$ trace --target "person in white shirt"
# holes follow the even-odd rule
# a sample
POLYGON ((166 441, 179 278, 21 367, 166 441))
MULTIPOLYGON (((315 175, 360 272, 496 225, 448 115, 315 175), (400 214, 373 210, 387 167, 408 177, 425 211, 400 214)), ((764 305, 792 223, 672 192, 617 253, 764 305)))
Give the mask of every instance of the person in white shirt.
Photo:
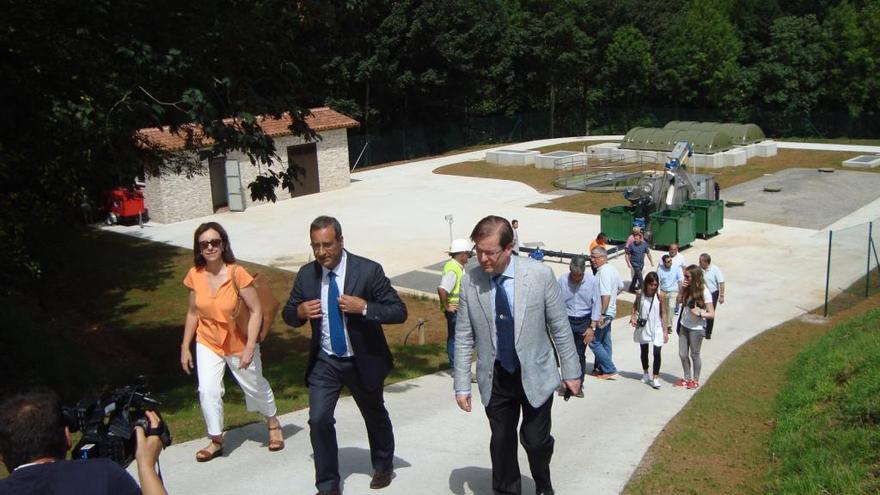
MULTIPOLYGON (((725 283, 723 274, 719 268, 715 265, 711 264, 711 256, 706 253, 702 253, 699 258, 700 268, 702 269, 704 281, 707 288, 711 293, 713 306, 717 308, 721 304, 725 303, 725 283)), ((707 323, 705 339, 711 339, 713 329, 715 320, 713 318, 707 323)))
POLYGON ((702 271, 698 265, 691 265, 686 268, 679 299, 682 303, 679 334, 679 354, 683 368, 683 377, 674 386, 695 389, 699 387, 701 364, 700 352, 707 322, 714 318, 714 307, 711 301, 711 294, 704 284, 702 271))
POLYGON ((596 247, 591 252, 591 265, 596 267, 596 276, 598 280, 601 307, 599 312, 593 311, 593 320, 589 329, 585 332, 584 341, 595 355, 596 368, 594 374, 601 379, 615 379, 617 375, 617 369, 612 360, 612 353, 611 324, 616 314, 616 306, 617 297, 622 289, 622 282, 619 273, 616 268, 607 262, 607 251, 601 247, 596 247))
POLYGON ((659 378, 661 360, 661 350, 663 345, 668 342, 670 331, 668 327, 664 328, 666 319, 666 309, 660 296, 659 287, 660 283, 656 272, 649 272, 645 278, 642 292, 636 296, 631 317, 630 324, 634 327, 633 340, 640 345, 640 356, 643 372, 642 383, 648 384, 658 390, 661 386, 659 378), (648 374, 649 364, 649 346, 653 348, 653 362, 652 375, 648 374))
POLYGON ((675 243, 670 244, 668 254, 672 260, 672 266, 678 268, 684 275, 684 269, 688 266, 686 260, 684 256, 679 250, 679 245, 675 243))

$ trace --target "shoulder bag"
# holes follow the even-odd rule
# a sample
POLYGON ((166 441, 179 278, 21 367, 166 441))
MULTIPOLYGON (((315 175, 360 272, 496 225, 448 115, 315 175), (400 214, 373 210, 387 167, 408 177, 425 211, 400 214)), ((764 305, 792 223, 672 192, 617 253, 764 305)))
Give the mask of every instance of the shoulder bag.
MULTIPOLYGON (((253 275, 253 281, 251 285, 256 291, 261 304, 262 312, 262 317, 260 330, 258 338, 258 342, 263 342, 268 334, 275 317, 280 307, 280 302, 275 298, 267 281, 262 278, 258 272, 253 275)), ((231 280, 238 298, 237 304, 232 316, 239 330, 246 336, 250 317, 250 311, 246 304, 241 297, 239 289, 236 280, 235 273, 231 273, 231 280)), ((233 270, 237 270, 239 266, 235 265, 233 270)))

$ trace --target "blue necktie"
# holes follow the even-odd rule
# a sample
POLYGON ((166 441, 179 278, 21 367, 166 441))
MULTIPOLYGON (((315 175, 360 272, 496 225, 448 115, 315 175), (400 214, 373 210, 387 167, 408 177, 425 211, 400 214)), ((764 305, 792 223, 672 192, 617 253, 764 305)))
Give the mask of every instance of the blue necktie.
POLYGON ((341 311, 338 302, 340 295, 339 289, 335 279, 337 275, 333 272, 329 272, 328 300, 327 300, 329 327, 330 331, 331 347, 334 354, 341 357, 345 355, 347 348, 344 332, 344 328, 341 311))
POLYGON ((497 348, 496 359, 507 372, 514 373, 517 369, 519 364, 515 349, 514 340, 514 321, 511 312, 506 292, 503 286, 504 275, 501 275, 493 278, 496 287, 495 294, 495 317, 497 348))

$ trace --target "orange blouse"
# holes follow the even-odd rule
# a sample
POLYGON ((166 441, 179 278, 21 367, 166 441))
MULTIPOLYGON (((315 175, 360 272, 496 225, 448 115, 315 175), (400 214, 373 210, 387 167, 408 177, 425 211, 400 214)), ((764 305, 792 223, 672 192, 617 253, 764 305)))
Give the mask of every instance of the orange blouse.
MULTIPOLYGON (((238 303, 238 295, 229 277, 221 284, 216 293, 213 293, 204 268, 192 267, 183 281, 184 285, 194 291, 198 320, 196 331, 196 341, 206 346, 220 356, 239 355, 245 346, 246 342, 246 328, 236 332, 237 326, 232 316, 238 303)), ((249 286, 254 278, 241 266, 234 264, 226 264, 228 277, 234 276, 239 289, 249 286)))

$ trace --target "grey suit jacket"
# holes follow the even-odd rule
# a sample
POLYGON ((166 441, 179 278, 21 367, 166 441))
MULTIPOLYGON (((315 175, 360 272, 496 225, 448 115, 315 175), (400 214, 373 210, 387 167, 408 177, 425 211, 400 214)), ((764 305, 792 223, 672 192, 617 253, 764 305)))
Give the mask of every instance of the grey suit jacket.
MULTIPOLYGON (((579 379, 581 372, 572 333, 556 279, 550 268, 528 258, 516 257, 514 284, 514 320, 515 348, 520 362, 522 384, 529 403, 534 407, 539 407, 555 392, 560 383, 560 374, 556 364, 558 359, 563 379, 579 379)), ((470 391, 471 359, 475 346, 478 350, 477 369, 477 380, 483 405, 488 406, 491 395, 496 354, 495 343, 495 317, 493 313, 492 282, 489 275, 478 265, 466 272, 462 280, 458 313, 455 332, 454 387, 457 392, 470 391)))

